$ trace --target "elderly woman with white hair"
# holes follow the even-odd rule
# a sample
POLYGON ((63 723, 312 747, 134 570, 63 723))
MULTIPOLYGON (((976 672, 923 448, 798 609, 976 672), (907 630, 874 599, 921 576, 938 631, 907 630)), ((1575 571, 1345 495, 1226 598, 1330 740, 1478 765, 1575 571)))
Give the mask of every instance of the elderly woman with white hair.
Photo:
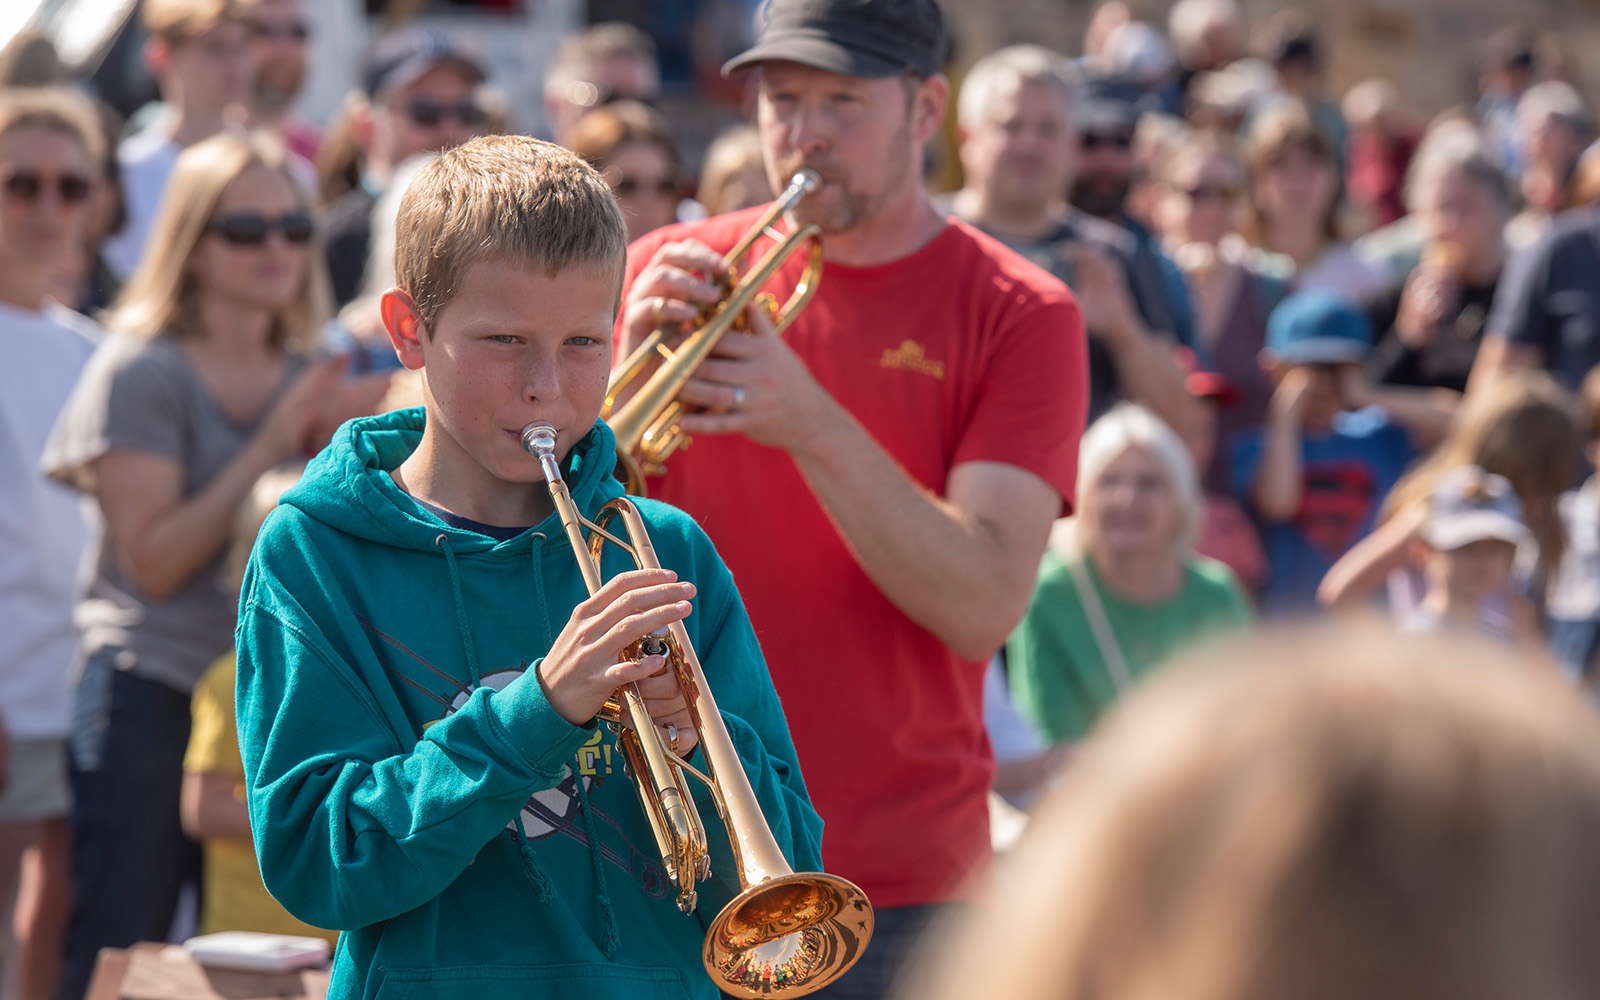
POLYGON ((1077 516, 1058 523, 1045 554, 1030 607, 1005 647, 1011 692, 1020 712, 1054 745, 1084 737, 1099 716, 1141 677, 1189 644, 1219 632, 1246 627, 1253 620, 1249 604, 1231 570, 1219 562, 1196 555, 1192 546, 1202 517, 1201 493, 1195 466, 1177 435, 1148 411, 1133 404, 1119 404, 1092 425, 1080 443, 1077 516))

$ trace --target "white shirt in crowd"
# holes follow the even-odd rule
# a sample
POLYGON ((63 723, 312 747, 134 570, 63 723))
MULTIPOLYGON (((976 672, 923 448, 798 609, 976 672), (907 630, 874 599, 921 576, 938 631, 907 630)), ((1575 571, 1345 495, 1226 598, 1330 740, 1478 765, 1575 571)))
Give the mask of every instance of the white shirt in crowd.
POLYGON ((89 319, 55 304, 40 313, 0 304, 0 341, 7 361, 0 368, 0 705, 10 737, 17 740, 60 739, 67 733, 70 699, 69 674, 74 665, 78 637, 71 617, 81 583, 88 534, 84 503, 79 494, 46 478, 39 470, 41 456, 59 412, 102 333, 89 319))
POLYGON ((126 211, 126 225, 102 244, 101 252, 106 264, 119 279, 125 280, 137 266, 148 238, 166 183, 181 150, 171 139, 165 128, 157 124, 123 140, 117 151, 126 211))

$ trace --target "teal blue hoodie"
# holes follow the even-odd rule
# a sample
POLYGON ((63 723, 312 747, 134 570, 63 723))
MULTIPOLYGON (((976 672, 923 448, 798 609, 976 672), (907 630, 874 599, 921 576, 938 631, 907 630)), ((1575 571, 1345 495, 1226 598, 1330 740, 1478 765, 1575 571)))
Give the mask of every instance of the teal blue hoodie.
MULTIPOLYGON (((425 419, 420 408, 349 422, 266 519, 244 581, 237 635, 237 711, 254 837, 265 885, 290 912, 314 925, 343 931, 336 952, 330 998, 716 997, 699 959, 704 926, 736 889, 725 829, 703 790, 696 794, 713 848, 713 871, 693 916, 680 914, 631 782, 605 725, 568 723, 552 709, 532 671, 586 593, 570 546, 555 515, 509 542, 448 526, 396 487, 388 473, 416 449, 425 419)), ((732 577, 697 524, 674 507, 638 501, 662 563, 698 586, 687 629, 773 834, 796 870, 820 870, 821 822, 809 802, 782 711, 732 577)), ((601 422, 567 457, 567 479, 579 508, 589 517, 620 490, 612 475, 614 439, 601 422)), ((606 575, 632 566, 614 547, 606 575)))

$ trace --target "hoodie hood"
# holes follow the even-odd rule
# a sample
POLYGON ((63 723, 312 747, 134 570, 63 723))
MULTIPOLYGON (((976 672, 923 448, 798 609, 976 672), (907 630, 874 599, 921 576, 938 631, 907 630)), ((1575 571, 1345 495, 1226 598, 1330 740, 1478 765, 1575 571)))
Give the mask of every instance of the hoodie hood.
MULTIPOLYGON (((318 521, 363 540, 414 550, 436 550, 442 533, 456 554, 496 554, 527 558, 526 535, 502 542, 470 530, 450 526, 430 514, 395 484, 390 474, 418 448, 425 424, 425 408, 416 407, 350 420, 341 426, 328 446, 311 461, 298 483, 283 495, 279 503, 297 508, 318 521)), ((577 507, 587 515, 624 491, 615 477, 615 438, 606 423, 599 420, 563 459, 563 475, 577 507)), ((553 513, 527 534, 542 534, 553 543, 564 537, 558 517, 553 513)), ((533 488, 544 489, 542 480, 529 484, 533 488)))

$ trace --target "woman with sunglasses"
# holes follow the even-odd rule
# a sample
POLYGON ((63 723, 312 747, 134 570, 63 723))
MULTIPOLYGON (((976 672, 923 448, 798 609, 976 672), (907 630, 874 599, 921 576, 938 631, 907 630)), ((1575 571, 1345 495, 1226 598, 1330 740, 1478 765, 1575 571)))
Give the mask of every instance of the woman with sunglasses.
POLYGON ((573 131, 570 148, 603 173, 623 211, 629 242, 677 221, 678 205, 682 192, 680 155, 664 118, 649 106, 631 101, 620 101, 597 108, 581 117, 573 131))
POLYGON ((99 949, 166 938, 182 884, 197 880, 200 853, 179 826, 179 798, 192 688, 207 666, 231 648, 236 607, 219 575, 235 514, 259 477, 281 463, 304 456, 331 422, 362 409, 336 363, 312 359, 313 340, 326 313, 327 289, 308 206, 275 140, 227 133, 194 145, 179 156, 144 256, 107 318, 113 335, 92 359, 55 427, 43 464, 53 477, 94 497, 104 526, 86 590, 76 610, 80 652, 86 661, 75 695, 71 728, 75 909, 68 933, 63 995, 81 996, 99 949))
MULTIPOLYGON (((66 746, 71 693, 67 680, 78 646, 72 619, 77 574, 88 536, 77 498, 46 479, 37 469, 50 429, 102 334, 93 324, 51 298, 57 261, 70 251, 88 222, 97 160, 104 152, 93 110, 82 97, 60 90, 0 90, 0 342, 6 346, 0 371, 0 661, 0 906, 15 900, 20 881, 27 883, 16 911, 16 946, 6 973, 21 998, 47 996, 53 988, 66 912, 70 795, 66 746), (25 852, 35 852, 37 878, 19 879, 25 852)), ((6 911, 0 929, 12 926, 6 911)))

